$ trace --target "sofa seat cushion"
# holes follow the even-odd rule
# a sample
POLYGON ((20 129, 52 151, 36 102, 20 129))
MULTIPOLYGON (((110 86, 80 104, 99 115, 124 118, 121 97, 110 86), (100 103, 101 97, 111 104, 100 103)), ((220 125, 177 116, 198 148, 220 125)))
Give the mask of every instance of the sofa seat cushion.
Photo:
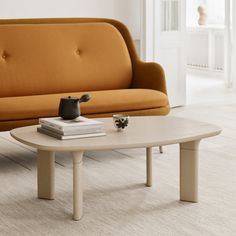
MULTIPOLYGON (((87 92, 91 94, 92 98, 88 103, 82 103, 81 106, 82 115, 86 115, 101 113, 107 113, 127 111, 131 111, 158 108, 168 106, 168 100, 167 96, 163 93, 155 90, 143 89, 124 89, 120 90, 116 90, 98 91, 87 92)), ((57 116, 57 114, 59 103, 61 97, 70 96, 74 96, 78 97, 85 93, 78 93, 73 93, 54 94, 44 95, 26 96, 12 97, 8 97, 0 98, 0 121, 20 120, 27 119, 33 119, 43 117, 57 116)))

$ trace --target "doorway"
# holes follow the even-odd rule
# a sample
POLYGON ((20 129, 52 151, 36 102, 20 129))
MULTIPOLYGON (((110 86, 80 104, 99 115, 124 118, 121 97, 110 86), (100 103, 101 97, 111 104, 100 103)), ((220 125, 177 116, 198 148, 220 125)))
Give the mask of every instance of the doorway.
POLYGON ((172 107, 181 106, 195 102, 204 97, 198 94, 209 96, 205 99, 213 100, 217 95, 217 91, 224 95, 229 91, 228 87, 232 86, 230 73, 231 73, 230 43, 231 23, 230 11, 231 7, 229 3, 233 0, 143 0, 143 6, 142 41, 141 39, 143 59, 147 61, 154 61, 163 65, 166 75, 168 91, 172 107), (201 9, 205 15, 205 24, 203 20, 199 26, 198 20, 201 9))
POLYGON ((230 20, 228 20, 230 12, 227 15, 228 8, 227 1, 223 0, 188 0, 186 3, 186 14, 187 36, 187 73, 186 78, 187 104, 191 104, 200 103, 204 101, 209 102, 219 101, 220 96, 223 101, 226 94, 230 93, 228 88, 232 85, 229 76, 228 44, 229 42, 229 26, 230 20))
POLYGON ((186 19, 185 15, 186 9, 186 0, 143 0, 142 47, 142 51, 143 59, 147 61, 153 61, 162 65, 165 71, 168 94, 171 107, 176 107, 185 105, 186 101, 186 58, 186 49, 185 39, 186 31, 186 19))

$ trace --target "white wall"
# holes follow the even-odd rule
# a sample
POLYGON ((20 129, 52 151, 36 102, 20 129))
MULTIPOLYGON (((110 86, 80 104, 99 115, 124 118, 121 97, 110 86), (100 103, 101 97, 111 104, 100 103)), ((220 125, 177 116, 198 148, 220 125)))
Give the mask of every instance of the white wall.
POLYGON ((225 53, 224 46, 225 42, 224 27, 215 27, 208 26, 204 27, 189 27, 187 37, 187 63, 191 69, 197 69, 207 71, 210 73, 215 72, 221 72, 222 79, 223 77, 224 67, 225 61, 224 62, 225 57, 225 53))
POLYGON ((140 30, 141 26, 140 22, 141 16, 141 0, 0 0, 0 18, 4 19, 11 18, 29 18, 62 17, 101 17, 112 18, 117 19, 125 23, 129 28, 132 34, 135 39, 140 39, 140 30))

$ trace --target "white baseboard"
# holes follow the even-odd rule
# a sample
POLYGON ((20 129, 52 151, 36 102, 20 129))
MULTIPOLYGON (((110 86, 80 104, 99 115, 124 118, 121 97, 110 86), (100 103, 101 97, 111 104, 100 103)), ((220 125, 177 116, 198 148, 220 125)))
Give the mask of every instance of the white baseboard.
POLYGON ((207 69, 199 69, 191 68, 187 67, 187 73, 195 74, 201 76, 205 76, 215 78, 224 79, 225 75, 223 71, 211 71, 207 69))

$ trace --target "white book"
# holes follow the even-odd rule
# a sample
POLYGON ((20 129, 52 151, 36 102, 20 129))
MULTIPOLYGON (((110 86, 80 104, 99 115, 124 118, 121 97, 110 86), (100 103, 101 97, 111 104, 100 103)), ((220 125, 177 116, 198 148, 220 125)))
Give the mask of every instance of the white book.
POLYGON ((99 133, 95 133, 79 135, 72 135, 64 136, 53 132, 49 130, 44 129, 40 127, 39 128, 38 126, 37 131, 40 133, 56 138, 60 140, 67 140, 74 139, 89 138, 94 137, 105 136, 106 134, 105 132, 99 133))
POLYGON ((99 126, 87 127, 86 129, 79 127, 78 128, 76 127, 72 129, 63 131, 50 126, 45 124, 41 124, 41 127, 44 129, 49 130, 58 134, 66 136, 69 135, 78 135, 94 133, 99 133, 104 132, 104 128, 99 126))
POLYGON ((104 123, 103 122, 92 119, 89 119, 81 116, 76 119, 72 120, 64 120, 60 117, 42 118, 39 119, 39 123, 43 125, 46 125, 58 130, 65 131, 74 130, 75 128, 79 129, 86 129, 91 128, 96 126, 97 128, 101 127, 102 128, 104 127, 104 123))

